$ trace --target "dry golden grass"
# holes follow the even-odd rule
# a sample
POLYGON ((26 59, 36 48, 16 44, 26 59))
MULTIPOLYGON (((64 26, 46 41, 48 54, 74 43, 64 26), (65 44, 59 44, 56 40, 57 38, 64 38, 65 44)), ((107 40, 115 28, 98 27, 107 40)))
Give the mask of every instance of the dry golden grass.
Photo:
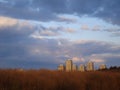
POLYGON ((18 70, 0 70, 0 90, 120 90, 120 73, 118 72, 104 72, 100 71, 90 72, 62 72, 58 71, 42 70, 24 70, 26 71, 18 70))

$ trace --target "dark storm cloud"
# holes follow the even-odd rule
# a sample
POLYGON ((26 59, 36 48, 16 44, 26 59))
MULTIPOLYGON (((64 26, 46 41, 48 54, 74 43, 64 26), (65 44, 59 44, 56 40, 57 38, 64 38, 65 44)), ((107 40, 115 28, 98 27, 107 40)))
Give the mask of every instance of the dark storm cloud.
POLYGON ((22 61, 18 60, 20 61, 15 60, 11 59, 13 60, 9 60, 7 59, 8 60, 1 61, 0 66, 0 68, 17 68, 30 69, 40 69, 44 68, 49 69, 47 68, 52 69, 56 69, 56 63, 52 62, 47 62, 47 63, 43 61, 30 61, 32 60, 28 61, 22 61))
POLYGON ((25 33, 23 33, 19 31, 16 31, 14 30, 13 29, 12 27, 10 31, 10 29, 10 27, 8 31, 8 28, 6 31, 5 29, 0 31, 0 41, 5 43, 6 42, 10 42, 11 43, 15 41, 16 41, 16 42, 20 40, 24 40, 24 38, 28 37, 24 35, 27 34, 25 35, 29 34, 24 32, 25 33), (11 33, 11 30, 13 30, 13 31, 11 33))
POLYGON ((115 23, 120 24, 119 19, 118 21, 118 17, 120 17, 120 11, 119 7, 120 9, 119 5, 120 1, 118 0, 90 0, 92 1, 88 0, 70 0, 70 10, 71 8, 72 12, 75 12, 81 15, 87 14, 87 15, 95 17, 99 17, 104 19, 108 21, 111 21, 115 23))
POLYGON ((0 67, 7 68, 17 67, 26 68, 46 67, 53 68, 53 64, 55 64, 55 59, 53 55, 58 49, 59 51, 58 43, 57 45, 57 40, 46 39, 40 40, 36 40, 29 37, 30 33, 31 35, 31 30, 28 30, 21 28, 21 30, 16 29, 18 28, 12 27, 7 27, 5 28, 1 28, 0 31, 0 67))
POLYGON ((118 0, 113 0, 115 1, 111 0, 112 1, 106 0, 105 3, 102 4, 103 9, 104 7, 103 11, 100 12, 95 15, 95 16, 102 17, 104 20, 104 17, 107 21, 111 21, 117 24, 120 24, 119 19, 118 21, 118 17, 120 17, 120 9, 119 5, 120 1, 118 0))
POLYGON ((50 0, 52 1, 48 0, 36 0, 38 1, 33 0, 33 6, 35 7, 45 8, 47 10, 48 8, 48 10, 53 12, 56 13, 61 13, 66 12, 66 0, 50 0), (40 6, 41 6, 42 7, 40 7, 40 6))
POLYGON ((69 6, 72 11, 73 12, 77 12, 81 14, 90 14, 96 10, 96 9, 102 5, 103 1, 104 0, 98 0, 100 1, 96 0, 90 0, 92 1, 86 0, 69 0, 70 6, 69 6))
POLYGON ((120 24, 119 20, 118 19, 120 16, 120 12, 119 5, 120 1, 118 0, 91 0, 93 1, 87 0, 10 0, 6 0, 6 4, 5 2, 0 2, 0 15, 8 16, 12 17, 25 19, 40 20, 48 21, 49 20, 53 20, 55 19, 57 14, 71 14, 75 13, 79 15, 86 15, 84 14, 94 17, 100 17, 109 21, 111 21, 115 23, 120 24))
POLYGON ((0 14, 5 16, 9 16, 17 18, 26 19, 40 20, 44 20, 45 21, 50 19, 50 20, 55 18, 55 14, 54 16, 55 13, 60 13, 65 12, 65 6, 66 8, 65 4, 66 4, 64 0, 60 0, 58 1, 54 0, 48 1, 50 0, 19 0, 21 1, 17 0, 10 0, 12 1, 8 1, 8 3, 1 3, 0 8, 0 14))
POLYGON ((54 54, 57 48, 58 50, 57 41, 57 40, 46 39, 40 40, 34 39, 29 36, 33 33, 33 29, 30 28, 29 25, 25 26, 20 24, 16 25, 16 24, 12 26, 1 27, 0 30, 0 68, 55 68, 56 65, 54 64, 56 63, 55 60, 57 60, 53 57, 51 52, 54 52, 54 54))
MULTIPOLYGON (((17 25, 2 27, 0 27, 0 42, 6 43, 10 43, 17 42, 24 40, 24 42, 28 41, 25 39, 29 37, 29 36, 33 31, 29 26, 25 26, 23 25, 22 27, 22 24, 17 24, 19 25, 15 24, 17 25)), ((5 25, 7 25, 6 23, 5 25)))

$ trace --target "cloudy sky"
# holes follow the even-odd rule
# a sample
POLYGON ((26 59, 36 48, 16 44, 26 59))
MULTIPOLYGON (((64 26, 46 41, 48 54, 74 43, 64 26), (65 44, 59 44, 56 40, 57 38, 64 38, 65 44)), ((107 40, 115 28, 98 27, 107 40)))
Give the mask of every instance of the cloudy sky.
POLYGON ((24 68, 29 69, 33 68, 37 69, 41 68, 56 69, 59 63, 64 63, 66 59, 72 59, 74 63, 80 64, 84 64, 89 61, 93 61, 97 67, 101 64, 105 63, 108 67, 111 66, 120 66, 120 4, 120 0, 0 0, 0 68, 24 68))

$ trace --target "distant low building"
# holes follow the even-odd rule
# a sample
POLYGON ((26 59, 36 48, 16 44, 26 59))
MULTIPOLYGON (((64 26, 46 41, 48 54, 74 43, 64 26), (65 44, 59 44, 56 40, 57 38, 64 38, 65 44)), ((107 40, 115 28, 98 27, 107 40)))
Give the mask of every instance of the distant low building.
POLYGON ((94 63, 92 62, 88 62, 86 66, 86 70, 89 71, 94 71, 94 63))
POLYGON ((82 63, 78 68, 78 71, 84 72, 85 71, 85 67, 82 63))
POLYGON ((73 64, 72 69, 72 71, 77 71, 77 65, 75 64, 73 64))
POLYGON ((101 64, 99 68, 101 70, 106 69, 107 68, 105 64, 101 64))
POLYGON ((65 66, 62 64, 61 63, 58 67, 59 72, 60 71, 64 71, 65 70, 65 66))

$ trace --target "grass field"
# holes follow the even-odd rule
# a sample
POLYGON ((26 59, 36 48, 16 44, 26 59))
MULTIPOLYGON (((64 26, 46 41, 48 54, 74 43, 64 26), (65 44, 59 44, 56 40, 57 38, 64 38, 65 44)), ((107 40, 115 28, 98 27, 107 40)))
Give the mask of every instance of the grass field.
POLYGON ((0 73, 0 90, 120 90, 120 72, 101 71, 87 72, 62 72, 58 71, 42 70, 2 70, 1 68, 0 73))

